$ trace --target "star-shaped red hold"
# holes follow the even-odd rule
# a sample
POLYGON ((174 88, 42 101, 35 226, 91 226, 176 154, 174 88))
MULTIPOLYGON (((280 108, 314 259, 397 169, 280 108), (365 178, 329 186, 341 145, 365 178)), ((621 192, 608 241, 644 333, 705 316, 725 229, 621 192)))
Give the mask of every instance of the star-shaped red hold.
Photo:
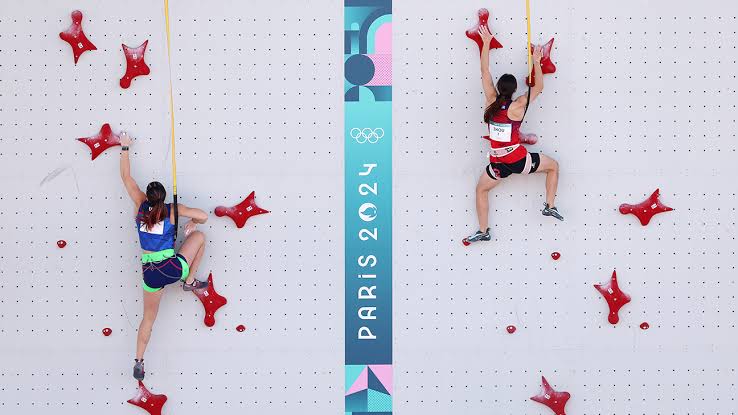
POLYGON ((161 415, 162 408, 167 400, 167 396, 162 394, 160 395, 152 394, 145 386, 142 381, 137 382, 139 385, 136 396, 126 401, 131 404, 139 407, 147 411, 151 415, 161 415))
POLYGON ((614 270, 610 281, 607 285, 595 284, 594 286, 604 297, 608 305, 610 312, 609 311, 608 321, 612 324, 617 324, 619 321, 619 311, 623 306, 631 301, 630 296, 623 292, 618 285, 616 271, 614 270))
POLYGON ((255 193, 253 190, 242 202, 235 206, 231 207, 218 206, 215 210, 215 215, 219 217, 226 216, 230 217, 234 221, 238 228, 242 228, 250 217, 262 214, 269 213, 269 211, 263 209, 256 205, 255 200, 255 193))
POLYGON ((215 314, 218 309, 227 303, 227 299, 216 292, 213 282, 212 273, 210 273, 208 279, 209 284, 207 288, 199 290, 193 290, 192 292, 199 298, 203 305, 205 310, 204 324, 208 327, 212 327, 215 323, 215 314))
POLYGON ((125 89, 130 87, 132 79, 138 76, 150 74, 150 70, 144 60, 144 56, 148 42, 148 40, 136 48, 131 48, 123 44, 122 46, 127 64, 126 74, 120 80, 120 86, 125 89))
POLYGON ((87 145, 90 149, 92 153, 92 160, 93 160, 106 150, 111 147, 120 145, 120 140, 119 136, 113 133, 110 125, 106 122, 102 127, 98 134, 94 136, 76 139, 87 145))
MULTIPOLYGON (((530 51, 531 55, 535 46, 542 46, 542 53, 541 64, 542 74, 548 74, 556 72, 556 68, 555 64, 551 61, 551 51, 553 46, 554 38, 550 38, 552 39, 544 45, 531 45, 530 51)), ((526 84, 532 88, 535 84, 535 72, 532 73, 532 78, 526 78, 526 84)))
POLYGON ((674 209, 661 203, 659 199, 660 190, 656 189, 651 196, 642 202, 634 205, 625 203, 620 205, 619 210, 621 214, 632 214, 637 216, 643 226, 646 226, 654 215, 664 212, 671 211, 674 209))
POLYGON ((59 35, 61 39, 69 43, 73 52, 75 65, 76 65, 81 55, 87 51, 98 50, 95 46, 86 36, 81 26, 83 17, 82 11, 76 10, 71 13, 72 23, 68 29, 60 33, 59 35))
MULTIPOLYGON (((489 28, 488 22, 490 15, 489 11, 484 8, 478 10, 478 22, 473 26, 466 31, 466 36, 476 42, 479 47, 480 55, 483 47, 483 42, 480 35, 479 30, 481 26, 485 26, 491 34, 492 32, 489 28)), ((490 40, 490 49, 497 49, 503 47, 498 40, 494 37, 490 40)))
POLYGON ((542 376, 542 386, 541 393, 530 398, 532 400, 540 403, 550 408, 557 415, 565 415, 565 407, 570 397, 570 393, 556 391, 550 386, 545 377, 542 376))

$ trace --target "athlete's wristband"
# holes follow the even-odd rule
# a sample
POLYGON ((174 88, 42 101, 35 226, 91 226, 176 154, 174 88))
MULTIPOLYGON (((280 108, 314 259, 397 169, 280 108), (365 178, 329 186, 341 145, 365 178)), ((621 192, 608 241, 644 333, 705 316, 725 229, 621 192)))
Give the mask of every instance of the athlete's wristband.
POLYGON ((123 151, 129 151, 129 146, 122 146, 121 149, 123 151))

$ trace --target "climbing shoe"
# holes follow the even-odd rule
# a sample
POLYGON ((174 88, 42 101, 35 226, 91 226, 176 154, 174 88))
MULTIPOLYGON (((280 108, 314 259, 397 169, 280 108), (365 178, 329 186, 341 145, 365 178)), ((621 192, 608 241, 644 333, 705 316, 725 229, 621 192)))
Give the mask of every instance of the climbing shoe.
POLYGON ((192 284, 184 283, 183 282, 183 287, 184 291, 202 290, 207 288, 209 285, 208 281, 200 281, 195 279, 192 284))
POLYGON ((556 207, 551 207, 546 203, 544 203, 544 208, 541 213, 545 216, 551 216, 561 221, 565 220, 564 219, 558 211, 556 207))
POLYGON ((478 231, 468 237, 463 239, 462 242, 465 246, 469 246, 472 243, 482 241, 490 241, 491 237, 489 233, 490 228, 486 228, 488 229, 484 232, 478 231))
POLYGON ((144 363, 143 359, 139 360, 135 358, 135 364, 133 370, 133 377, 141 382, 144 378, 145 374, 144 367, 144 363))

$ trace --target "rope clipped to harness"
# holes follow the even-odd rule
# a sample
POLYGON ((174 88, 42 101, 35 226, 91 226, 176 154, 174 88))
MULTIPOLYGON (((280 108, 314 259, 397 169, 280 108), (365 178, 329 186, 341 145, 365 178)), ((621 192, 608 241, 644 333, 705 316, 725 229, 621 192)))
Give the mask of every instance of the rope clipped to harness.
POLYGON ((166 31, 167 49, 169 76, 169 101, 170 121, 171 143, 172 172, 173 176, 173 206, 175 219, 174 220, 174 240, 176 243, 179 222, 178 217, 177 185, 176 162, 175 124, 173 98, 173 94, 171 68, 171 56, 170 33, 169 5, 168 0, 164 0, 165 27, 166 31))

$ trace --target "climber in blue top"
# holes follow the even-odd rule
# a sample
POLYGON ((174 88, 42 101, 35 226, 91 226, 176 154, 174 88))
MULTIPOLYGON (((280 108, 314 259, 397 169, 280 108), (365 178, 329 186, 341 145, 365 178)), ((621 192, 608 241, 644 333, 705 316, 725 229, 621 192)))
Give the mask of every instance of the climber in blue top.
POLYGON ((123 131, 120 137, 122 148, 120 164, 120 174, 126 189, 136 208, 136 216, 135 221, 143 253, 142 258, 143 279, 142 283, 144 311, 138 331, 136 356, 133 377, 141 381, 144 377, 143 356, 149 340, 165 285, 183 281, 184 291, 201 290, 207 288, 208 282, 195 279, 195 275, 204 253, 205 237, 203 233, 196 230, 196 225, 205 223, 209 217, 204 211, 178 204, 178 215, 192 219, 184 227, 186 237, 177 254, 175 250, 175 220, 174 213, 169 204, 165 204, 166 192, 162 184, 158 182, 152 182, 147 186, 146 193, 142 192, 130 174, 129 148, 133 140, 123 131))

